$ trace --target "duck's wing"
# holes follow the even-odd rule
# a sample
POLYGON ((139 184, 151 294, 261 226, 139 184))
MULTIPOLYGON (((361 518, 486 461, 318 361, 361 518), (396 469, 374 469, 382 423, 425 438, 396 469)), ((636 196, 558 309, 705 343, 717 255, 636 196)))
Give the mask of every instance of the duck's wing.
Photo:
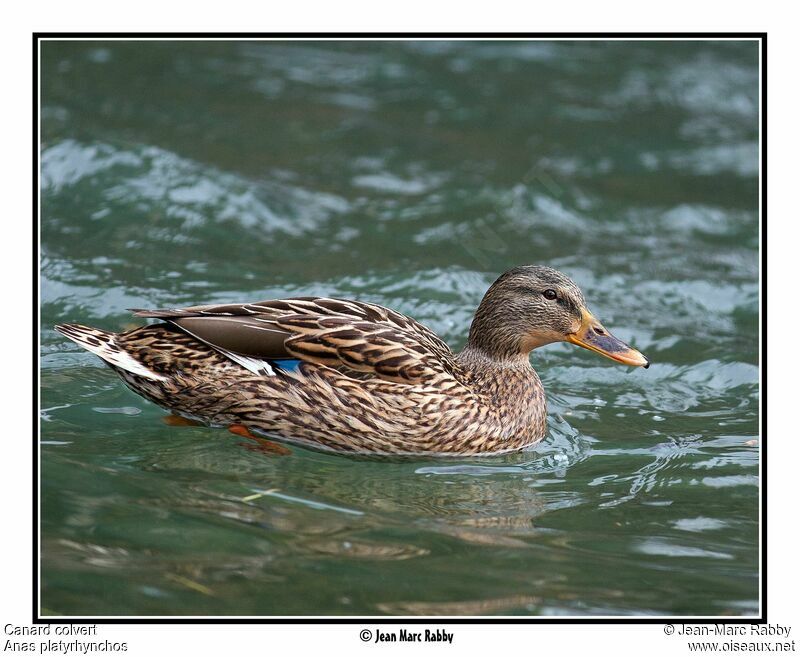
POLYGON ((244 304, 213 305, 161 310, 134 310, 136 316, 162 319, 170 322, 254 372, 267 373, 271 370, 265 361, 292 358, 315 364, 347 369, 393 382, 419 384, 443 378, 458 379, 459 368, 449 347, 429 329, 409 317, 378 305, 349 300, 312 297, 301 297, 244 304))

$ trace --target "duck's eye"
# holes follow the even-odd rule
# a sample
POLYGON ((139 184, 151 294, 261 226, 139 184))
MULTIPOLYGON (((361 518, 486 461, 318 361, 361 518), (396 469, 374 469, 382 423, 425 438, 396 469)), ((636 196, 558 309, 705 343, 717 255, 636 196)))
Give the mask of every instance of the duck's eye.
POLYGON ((550 300, 554 300, 557 298, 557 294, 555 290, 551 289, 548 289, 543 292, 543 296, 547 299, 550 300))

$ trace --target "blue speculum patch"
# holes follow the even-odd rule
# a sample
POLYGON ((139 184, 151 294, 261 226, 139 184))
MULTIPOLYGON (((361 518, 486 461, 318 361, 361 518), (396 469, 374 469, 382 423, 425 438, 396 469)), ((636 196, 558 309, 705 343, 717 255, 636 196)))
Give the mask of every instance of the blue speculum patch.
POLYGON ((298 359, 281 359, 279 360, 272 360, 271 363, 281 370, 286 371, 298 371, 301 361, 298 359))

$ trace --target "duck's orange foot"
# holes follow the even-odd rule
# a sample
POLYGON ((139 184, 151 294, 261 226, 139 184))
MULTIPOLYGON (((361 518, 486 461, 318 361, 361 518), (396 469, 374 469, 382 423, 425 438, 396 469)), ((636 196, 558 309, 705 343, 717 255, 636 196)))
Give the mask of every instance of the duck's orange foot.
POLYGON ((176 415, 170 415, 162 417, 162 421, 169 426, 173 426, 177 427, 182 426, 204 426, 202 422, 195 420, 176 415))
POLYGON ((233 424, 228 426, 228 431, 236 435, 250 439, 257 440, 256 436, 252 434, 246 426, 238 424, 233 424))
POLYGON ((251 451, 257 451, 272 455, 278 455, 282 456, 291 455, 291 450, 284 446, 260 437, 253 435, 245 425, 233 424, 228 427, 229 431, 234 434, 255 441, 256 444, 250 443, 238 443, 242 446, 251 451))
POLYGON ((262 439, 259 439, 258 444, 248 443, 239 443, 239 445, 250 451, 263 453, 272 456, 286 456, 291 455, 291 450, 277 443, 262 439))

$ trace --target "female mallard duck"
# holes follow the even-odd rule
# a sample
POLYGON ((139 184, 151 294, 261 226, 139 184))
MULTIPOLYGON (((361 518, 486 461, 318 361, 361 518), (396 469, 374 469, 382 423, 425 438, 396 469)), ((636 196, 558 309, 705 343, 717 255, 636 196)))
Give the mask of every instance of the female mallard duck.
POLYGON ((488 289, 475 314, 465 348, 457 355, 434 333, 411 318, 375 304, 330 298, 302 297, 245 304, 209 305, 179 309, 134 311, 137 316, 166 320, 119 334, 79 325, 59 325, 57 330, 100 357, 117 372, 132 390, 180 416, 215 425, 242 427, 319 448, 348 453, 462 455, 519 450, 542 439, 546 431, 546 402, 543 387, 528 358, 532 349, 557 341, 571 342, 627 365, 648 367, 648 359, 607 332, 587 309, 581 291, 567 276, 546 266, 520 266, 505 273, 488 289))

